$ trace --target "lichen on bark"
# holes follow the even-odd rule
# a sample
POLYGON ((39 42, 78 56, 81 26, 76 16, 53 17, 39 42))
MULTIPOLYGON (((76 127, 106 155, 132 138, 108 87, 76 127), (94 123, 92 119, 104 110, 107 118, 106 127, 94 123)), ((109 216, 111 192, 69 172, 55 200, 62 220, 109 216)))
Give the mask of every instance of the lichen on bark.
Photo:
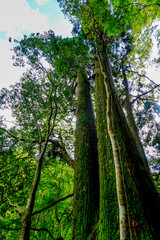
POLYGON ((95 64, 95 92, 96 114, 96 124, 97 128, 98 146, 99 173, 100 189, 100 206, 99 215, 98 234, 97 239, 112 239, 119 240, 118 206, 115 177, 115 170, 111 143, 108 132, 107 128, 106 109, 106 93, 103 78, 97 58, 95 64))
POLYGON ((109 90, 112 97, 112 115, 113 131, 116 136, 120 158, 121 163, 122 167, 126 193, 127 197, 128 213, 129 217, 131 239, 144 240, 142 239, 151 240, 156 240, 160 239, 160 233, 159 229, 160 221, 160 199, 157 191, 155 187, 150 173, 148 169, 144 163, 144 160, 138 150, 133 136, 128 125, 124 114, 120 104, 116 90, 114 84, 106 46, 106 42, 104 40, 100 35, 97 45, 99 60, 102 72, 104 76, 104 80, 109 90))

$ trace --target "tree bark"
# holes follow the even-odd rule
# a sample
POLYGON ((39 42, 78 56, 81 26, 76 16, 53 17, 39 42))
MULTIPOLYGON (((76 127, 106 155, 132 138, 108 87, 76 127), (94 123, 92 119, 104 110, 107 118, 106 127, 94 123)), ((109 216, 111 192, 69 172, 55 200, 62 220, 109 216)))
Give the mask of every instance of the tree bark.
POLYGON ((120 156, 116 135, 114 132, 112 124, 112 97, 110 91, 107 86, 107 122, 108 130, 112 145, 113 155, 115 167, 116 179, 116 184, 118 201, 119 209, 119 220, 120 236, 120 240, 130 240, 129 223, 127 205, 127 201, 125 189, 124 179, 123 174, 123 170, 121 165, 120 156))
POLYGON ((98 146, 99 173, 100 189, 100 208, 99 212, 98 237, 97 239, 110 239, 119 240, 119 235, 118 212, 118 204, 116 188, 115 175, 115 170, 111 143, 107 128, 106 109, 106 93, 103 79, 103 75, 101 74, 101 70, 97 59, 95 62, 95 92, 96 114, 96 124, 97 128, 98 146))
POLYGON ((98 164, 97 139, 95 122, 94 117, 92 104, 90 92, 90 84, 87 78, 85 71, 78 74, 78 96, 77 100, 76 123, 75 146, 75 168, 74 187, 73 210, 73 220, 72 239, 82 240, 86 240, 92 232, 96 223, 98 218, 99 202, 99 187, 98 164))
POLYGON ((102 73, 103 73, 106 90, 106 92, 108 88, 109 93, 112 97, 112 103, 111 107, 112 111, 112 119, 113 129, 116 136, 122 169, 123 169, 123 174, 124 180, 127 199, 128 213, 128 217, 130 224, 130 229, 131 239, 145 239, 147 240, 152 239, 156 240, 160 239, 160 233, 159 229, 160 223, 160 199, 157 191, 154 185, 152 178, 148 169, 144 163, 143 159, 137 148, 134 137, 130 130, 121 107, 116 90, 114 84, 108 55, 105 42, 102 35, 100 35, 97 44, 97 50, 102 73))
POLYGON ((42 164, 43 157, 41 157, 38 162, 36 170, 35 177, 33 181, 30 189, 30 193, 28 198, 28 202, 26 208, 22 213, 21 218, 21 223, 20 236, 19 240, 29 240, 30 236, 31 218, 33 210, 35 199, 35 197, 38 186, 40 179, 42 164))

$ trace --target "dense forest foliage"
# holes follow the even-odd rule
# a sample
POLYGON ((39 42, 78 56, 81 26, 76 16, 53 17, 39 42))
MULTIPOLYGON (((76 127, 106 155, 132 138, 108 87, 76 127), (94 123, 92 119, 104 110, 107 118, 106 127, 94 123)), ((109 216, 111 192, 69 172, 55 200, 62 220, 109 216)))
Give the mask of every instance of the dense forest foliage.
POLYGON ((27 70, 16 84, 7 89, 2 89, 0 99, 1 109, 11 108, 14 119, 14 125, 8 129, 2 117, 0 129, 0 184, 1 188, 0 211, 0 239, 8 240, 12 239, 27 240, 31 239, 80 240, 94 239, 101 240, 160 240, 160 223, 160 132, 159 119, 160 115, 159 94, 160 85, 148 77, 146 71, 147 67, 153 64, 158 66, 160 59, 155 59, 151 62, 150 58, 153 47, 153 39, 156 35, 158 48, 160 44, 160 31, 158 30, 160 14, 160 4, 158 0, 116 0, 106 1, 90 0, 86 1, 70 0, 58 0, 62 10, 73 24, 73 38, 64 38, 55 35, 53 31, 42 33, 34 33, 19 40, 14 40, 14 54, 13 58, 15 67, 29 66, 27 70), (152 149, 153 155, 148 151, 152 149))

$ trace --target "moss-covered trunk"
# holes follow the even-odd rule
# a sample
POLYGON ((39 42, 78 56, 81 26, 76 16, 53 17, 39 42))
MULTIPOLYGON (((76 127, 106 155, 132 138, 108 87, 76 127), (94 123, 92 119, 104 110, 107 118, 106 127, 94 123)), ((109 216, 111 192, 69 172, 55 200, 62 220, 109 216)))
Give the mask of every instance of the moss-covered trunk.
POLYGON ((32 213, 31 209, 26 209, 23 213, 21 217, 21 223, 20 236, 19 240, 29 240, 30 236, 31 219, 31 215, 32 213))
POLYGON ((111 144, 107 129, 106 110, 106 93, 104 84, 103 79, 98 61, 95 61, 95 86, 96 108, 96 123, 97 127, 98 147, 99 170, 100 192, 100 199, 99 222, 98 235, 97 239, 101 240, 102 239, 110 239, 119 240, 118 212, 118 205, 116 187, 115 174, 115 170, 111 144))
POLYGON ((127 198, 128 212, 129 216, 130 228, 131 239, 146 239, 144 240, 153 239, 157 240, 160 239, 160 233, 159 229, 160 223, 160 199, 157 191, 155 187, 148 169, 145 164, 144 160, 138 150, 136 145, 135 140, 129 128, 120 104, 114 85, 108 55, 104 41, 101 37, 97 45, 99 59, 102 72, 104 76, 105 85, 112 97, 112 122, 118 145, 118 150, 120 155, 120 159, 123 172, 125 187, 127 198))
POLYGON ((78 94, 77 105, 76 118, 75 151, 75 168, 74 191, 73 214, 73 226, 72 239, 82 240, 86 240, 90 234, 94 232, 98 218, 99 200, 99 187, 98 164, 97 139, 95 121, 93 111, 91 98, 90 91, 90 85, 85 72, 79 73, 78 80, 78 94))
POLYGON ((119 220, 120 236, 120 240, 130 240, 129 221, 129 219, 127 207, 127 201, 125 189, 124 179, 122 166, 120 158, 120 153, 118 148, 118 144, 117 137, 114 130, 113 126, 112 117, 112 96, 110 91, 107 86, 107 116, 106 114, 107 120, 108 132, 111 140, 113 153, 114 162, 115 166, 116 180, 116 185, 118 202, 119 210, 119 220))

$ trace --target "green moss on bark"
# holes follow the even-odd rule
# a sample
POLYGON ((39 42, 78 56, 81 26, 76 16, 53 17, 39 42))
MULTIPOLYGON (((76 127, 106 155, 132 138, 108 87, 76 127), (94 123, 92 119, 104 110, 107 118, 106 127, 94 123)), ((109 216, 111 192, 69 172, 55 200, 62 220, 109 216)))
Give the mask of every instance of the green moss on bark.
POLYGON ((139 152, 136 145, 134 138, 129 128, 120 104, 114 85, 105 43, 104 44, 103 39, 99 39, 98 46, 100 50, 98 54, 101 67, 101 71, 103 72, 105 83, 110 95, 111 94, 113 103, 112 106, 112 122, 118 145, 123 172, 125 187, 127 198, 128 210, 130 226, 131 239, 135 239, 140 240, 144 239, 147 240, 156 240, 160 239, 160 233, 159 229, 160 223, 160 199, 157 191, 155 187, 148 169, 144 163, 143 158, 139 152))
POLYGON ((133 138, 132 134, 129 129, 127 124, 122 117, 115 104, 113 107, 114 116, 113 114, 114 130, 117 137, 120 155, 122 167, 123 167, 123 173, 125 184, 126 191, 127 195, 128 208, 130 223, 130 228, 132 239, 142 240, 145 239, 147 240, 154 239, 158 240, 160 238, 159 233, 158 226, 160 222, 158 215, 159 209, 160 204, 159 197, 156 191, 152 180, 147 168, 144 163, 143 159, 139 153, 133 138))
POLYGON ((97 239, 110 239, 119 240, 119 230, 118 209, 118 205, 116 189, 115 172, 114 162, 113 159, 112 148, 110 140, 107 129, 106 110, 106 95, 105 88, 103 80, 103 76, 101 74, 100 69, 96 61, 96 75, 95 79, 96 101, 96 123, 97 127, 98 145, 99 170, 100 192, 100 200, 99 223, 99 228, 98 235, 97 239))
POLYGON ((98 218, 99 200, 99 186, 98 167, 98 163, 97 140, 96 129, 93 111, 91 98, 90 93, 90 85, 86 76, 85 72, 81 72, 78 77, 78 89, 77 110, 76 114, 77 120, 76 119, 75 150, 75 168, 74 191, 73 214, 73 226, 72 239, 86 240, 89 236, 92 231, 95 224, 98 218))

